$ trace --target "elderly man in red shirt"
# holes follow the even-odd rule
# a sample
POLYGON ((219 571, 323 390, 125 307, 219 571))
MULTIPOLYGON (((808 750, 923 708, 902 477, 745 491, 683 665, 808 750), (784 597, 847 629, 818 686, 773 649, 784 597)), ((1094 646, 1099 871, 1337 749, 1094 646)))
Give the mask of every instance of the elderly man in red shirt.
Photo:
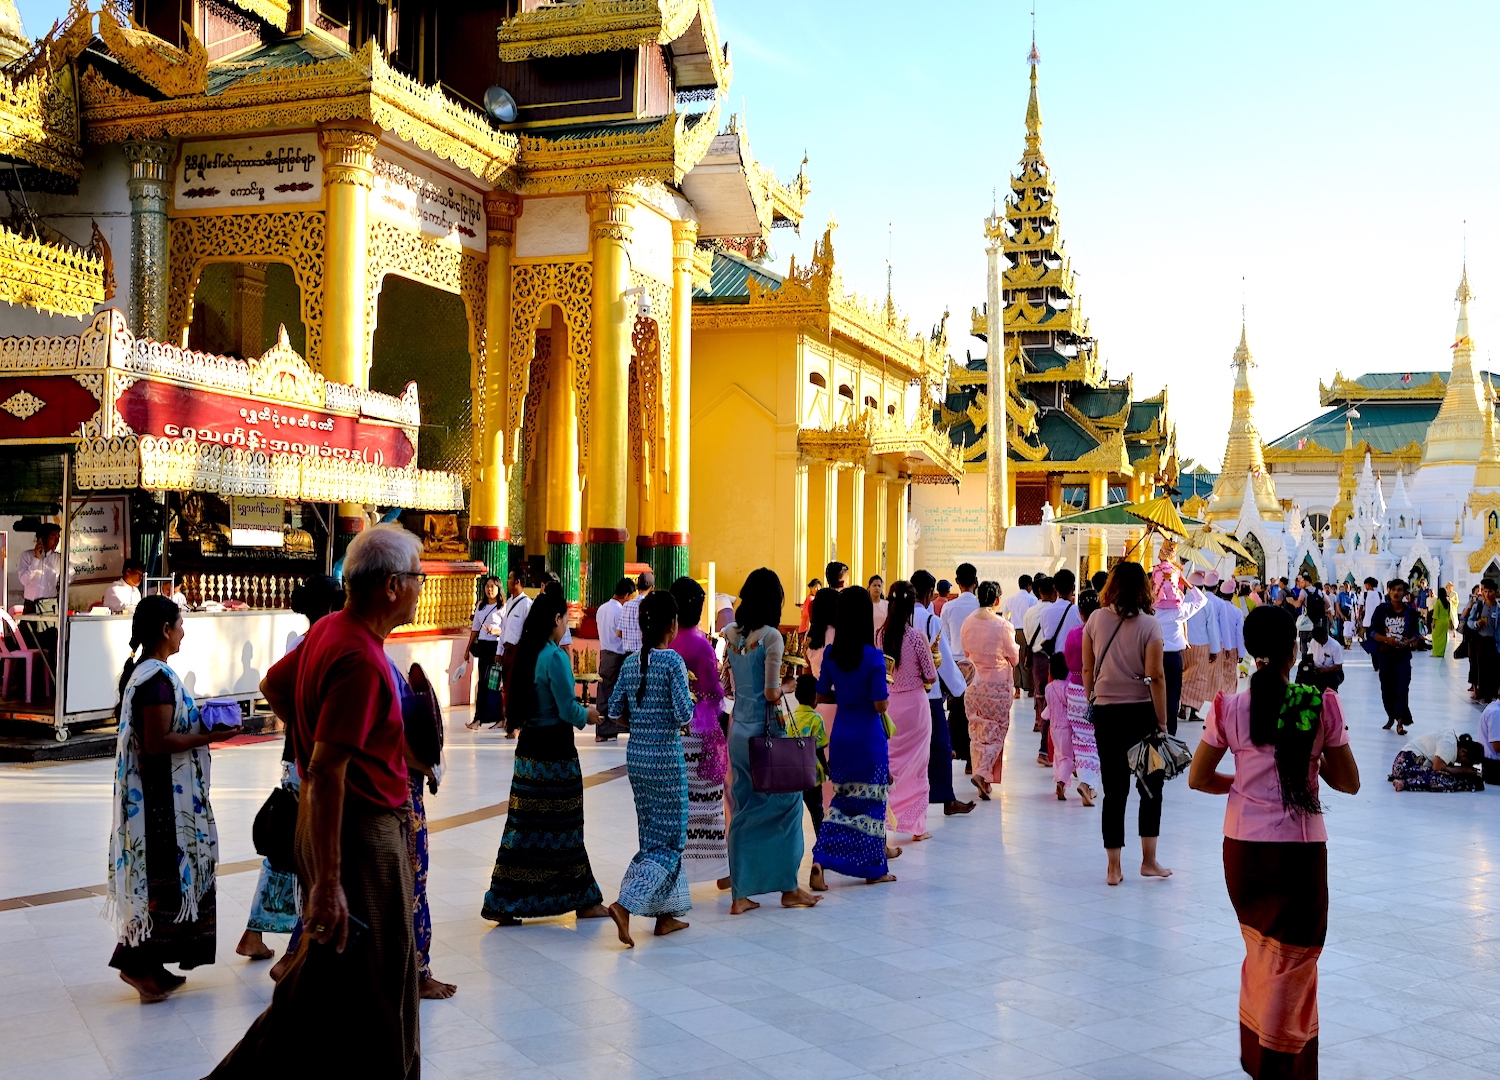
POLYGON ((269 1006, 211 1076, 265 1079, 295 1060, 297 1073, 414 1079, 420 1075, 418 985, 412 921, 413 879, 401 825, 408 796, 407 755, 399 693, 382 643, 392 630, 413 620, 424 581, 419 538, 398 525, 381 525, 358 534, 343 559, 347 607, 313 625, 300 647, 272 666, 261 687, 269 704, 287 723, 302 782, 295 851, 303 897, 304 939, 269 1006))

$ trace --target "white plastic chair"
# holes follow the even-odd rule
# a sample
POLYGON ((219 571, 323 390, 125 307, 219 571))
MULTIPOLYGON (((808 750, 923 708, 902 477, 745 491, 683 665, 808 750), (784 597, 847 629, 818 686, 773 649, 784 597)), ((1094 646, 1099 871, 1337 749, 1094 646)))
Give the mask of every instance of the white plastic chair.
POLYGON ((15 663, 24 664, 24 700, 31 704, 34 684, 34 665, 40 666, 45 696, 52 693, 52 676, 43 650, 25 647, 16 619, 7 611, 0 610, 0 625, 4 626, 0 633, 0 696, 9 699, 11 677, 15 663))

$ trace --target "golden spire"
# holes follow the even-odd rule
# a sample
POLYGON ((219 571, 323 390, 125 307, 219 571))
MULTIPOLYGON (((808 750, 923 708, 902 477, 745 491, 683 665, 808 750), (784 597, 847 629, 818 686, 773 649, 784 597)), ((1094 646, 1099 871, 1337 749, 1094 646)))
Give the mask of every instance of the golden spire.
POLYGON ((1459 309, 1452 351, 1452 365, 1443 402, 1427 433, 1422 465, 1476 464, 1482 456, 1490 420, 1486 415, 1483 390, 1473 370, 1473 343, 1470 336, 1467 306, 1473 295, 1467 282, 1466 263, 1455 296, 1459 309))
POLYGON ((1248 373, 1255 364, 1248 342, 1247 329, 1242 312, 1242 334, 1231 361, 1235 372, 1232 415, 1222 466, 1214 490, 1215 498, 1207 515, 1209 521, 1237 520, 1246 497, 1253 499, 1263 517, 1279 513, 1280 507, 1270 474, 1265 470, 1262 442, 1253 418, 1254 396, 1248 373))
POLYGON ((1043 124, 1038 96, 1038 69, 1040 62, 1039 52, 1034 39, 1027 59, 1030 69, 1030 94, 1026 117, 1026 149, 1021 163, 1039 162, 1045 164, 1045 160, 1041 148, 1041 129, 1043 124))

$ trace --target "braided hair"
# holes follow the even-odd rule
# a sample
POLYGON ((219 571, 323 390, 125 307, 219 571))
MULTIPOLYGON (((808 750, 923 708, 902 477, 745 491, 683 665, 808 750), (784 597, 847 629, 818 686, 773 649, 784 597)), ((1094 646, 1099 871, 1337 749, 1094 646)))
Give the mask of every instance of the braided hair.
POLYGON ((896 581, 891 586, 888 596, 887 618, 883 628, 882 651, 894 661, 894 666, 899 668, 905 631, 911 625, 917 600, 915 587, 909 581, 896 581))
POLYGON ((642 638, 642 644, 639 654, 639 679, 635 697, 637 706, 643 703, 650 656, 653 649, 662 647, 677 620, 678 604, 670 591, 654 590, 641 601, 639 615, 642 638))
POLYGON ((1250 680, 1250 737, 1255 746, 1273 746, 1284 809, 1295 816, 1322 814, 1322 807, 1309 776, 1312 751, 1319 729, 1323 692, 1305 684, 1286 684, 1280 672, 1294 658, 1297 638, 1294 618, 1285 608, 1262 604, 1247 615, 1244 627, 1246 651, 1257 659, 1258 668, 1250 680))
POLYGON ((133 615, 131 627, 130 651, 125 661, 117 686, 117 704, 122 701, 125 688, 144 655, 143 649, 154 646, 164 635, 165 628, 176 625, 181 617, 181 610, 171 598, 157 594, 151 594, 142 598, 133 615))

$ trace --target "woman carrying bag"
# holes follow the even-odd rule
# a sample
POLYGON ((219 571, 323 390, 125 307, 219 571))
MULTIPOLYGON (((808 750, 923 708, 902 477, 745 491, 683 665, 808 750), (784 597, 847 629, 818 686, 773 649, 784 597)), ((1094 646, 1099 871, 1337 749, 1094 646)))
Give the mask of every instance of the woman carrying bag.
MULTIPOLYGON (((1100 598, 1100 607, 1085 624, 1083 639, 1083 683, 1090 705, 1098 750, 1103 790, 1102 837, 1108 860, 1106 882, 1113 887, 1122 883, 1121 857, 1124 844, 1124 819, 1133 773, 1127 756, 1130 749, 1155 731, 1167 732, 1167 709, 1161 626, 1154 616, 1153 599, 1145 569, 1139 563, 1121 562, 1111 571, 1100 598)), ((1138 828, 1142 849, 1141 876, 1166 878, 1172 873, 1157 862, 1163 776, 1159 771, 1145 783, 1151 797, 1142 797, 1138 814, 1138 828)))
POLYGON ((488 575, 483 579, 482 594, 473 617, 467 653, 476 659, 477 668, 472 719, 465 726, 472 731, 487 723, 496 723, 499 719, 501 692, 497 678, 494 690, 490 686, 491 671, 495 664, 503 618, 501 609, 503 589, 500 579, 494 575, 488 575))
POLYGON ((784 643, 778 627, 785 595, 778 577, 771 569, 763 567, 751 572, 742 588, 735 622, 725 627, 723 635, 727 645, 734 692, 733 720, 729 736, 730 786, 730 820, 727 839, 733 900, 730 914, 741 914, 761 906, 751 897, 779 890, 784 907, 811 907, 821 899, 799 887, 797 875, 804 850, 802 827, 803 799, 800 792, 772 793, 757 791, 752 778, 750 741, 782 733, 783 725, 775 712, 783 694, 780 675, 784 643))

